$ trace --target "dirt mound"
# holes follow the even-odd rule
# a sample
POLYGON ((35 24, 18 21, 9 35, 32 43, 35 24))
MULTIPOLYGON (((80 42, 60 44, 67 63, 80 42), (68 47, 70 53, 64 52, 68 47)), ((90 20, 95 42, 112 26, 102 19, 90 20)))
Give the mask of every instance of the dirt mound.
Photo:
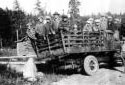
POLYGON ((113 70, 105 69, 100 69, 98 73, 96 75, 92 76, 87 76, 78 74, 70 76, 67 78, 63 79, 60 81, 52 83, 52 85, 124 85, 125 83, 125 74, 121 73, 123 72, 113 70))

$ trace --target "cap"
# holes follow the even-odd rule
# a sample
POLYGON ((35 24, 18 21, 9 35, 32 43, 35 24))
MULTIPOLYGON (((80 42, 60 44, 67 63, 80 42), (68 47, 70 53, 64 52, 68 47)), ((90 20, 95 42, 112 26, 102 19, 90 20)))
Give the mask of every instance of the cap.
POLYGON ((89 20, 86 21, 87 24, 91 24, 93 22, 89 20))
POLYGON ((56 12, 52 15, 61 15, 57 12, 56 12))
POLYGON ((50 16, 46 16, 46 20, 48 19, 52 19, 51 18, 50 16))
POLYGON ((39 16, 38 19, 44 19, 44 17, 43 16, 39 16))
POLYGON ((94 19, 93 18, 89 18, 88 21, 93 21, 94 19))
POLYGON ((100 23, 100 20, 98 19, 95 20, 96 23, 100 23))

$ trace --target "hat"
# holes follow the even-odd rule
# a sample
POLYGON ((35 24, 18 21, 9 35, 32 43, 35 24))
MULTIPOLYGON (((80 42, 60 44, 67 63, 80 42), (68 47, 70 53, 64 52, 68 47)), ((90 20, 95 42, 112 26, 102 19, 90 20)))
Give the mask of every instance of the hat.
POLYGON ((52 15, 61 15, 57 12, 56 12, 52 15))
POLYGON ((94 19, 93 18, 89 18, 88 21, 93 21, 94 19))
POLYGON ((98 19, 95 20, 96 23, 100 23, 100 20, 98 19))
POLYGON ((62 15, 62 18, 68 18, 68 16, 66 15, 62 15))
POLYGON ((44 19, 44 17, 43 16, 39 16, 38 19, 44 19))
POLYGON ((108 16, 108 19, 112 19, 112 17, 110 16, 108 16))
POLYGON ((27 23, 28 26, 33 24, 30 22, 27 23))
POLYGON ((86 21, 87 24, 91 24, 93 22, 89 20, 86 21))

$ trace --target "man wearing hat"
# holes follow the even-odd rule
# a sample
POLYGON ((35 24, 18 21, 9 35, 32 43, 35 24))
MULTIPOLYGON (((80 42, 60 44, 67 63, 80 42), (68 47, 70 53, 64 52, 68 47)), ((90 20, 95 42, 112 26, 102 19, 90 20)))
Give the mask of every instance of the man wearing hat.
POLYGON ((44 19, 43 16, 41 16, 37 19, 39 20, 37 24, 36 25, 35 30, 36 28, 36 33, 40 36, 45 36, 45 29, 43 27, 44 23, 44 19))
POLYGON ((46 36, 51 35, 55 35, 56 34, 55 31, 57 29, 54 22, 52 21, 50 16, 46 16, 46 22, 43 27, 45 30, 45 34, 46 36))
POLYGON ((53 15, 54 19, 56 19, 60 17, 60 14, 57 12, 56 11, 53 15))
POLYGON ((59 30, 65 31, 66 32, 70 30, 69 27, 69 23, 68 16, 64 15, 62 15, 61 19, 62 17, 62 19, 59 24, 59 30))
POLYGON ((53 20, 57 29, 56 30, 57 33, 58 31, 60 20, 60 14, 57 12, 56 11, 53 15, 53 20))

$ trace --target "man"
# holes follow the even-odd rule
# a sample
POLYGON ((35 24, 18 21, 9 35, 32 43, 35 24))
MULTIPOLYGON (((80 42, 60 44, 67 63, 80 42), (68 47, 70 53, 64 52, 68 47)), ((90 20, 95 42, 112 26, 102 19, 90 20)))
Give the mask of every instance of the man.
POLYGON ((121 23, 120 34, 120 39, 121 39, 125 38, 125 17, 123 15, 121 19, 121 23))
POLYGON ((41 15, 38 19, 39 21, 36 25, 35 29, 37 34, 37 36, 41 36, 45 37, 45 29, 43 27, 44 23, 44 19, 41 15))
POLYGON ((32 22, 31 21, 27 24, 28 28, 26 32, 29 38, 36 40, 37 39, 35 35, 36 32, 32 22))
POLYGON ((107 30, 108 26, 108 18, 107 20, 106 15, 102 15, 100 19, 100 30, 104 30, 103 31, 107 30))
POLYGON ((27 38, 27 42, 26 40, 28 47, 26 48, 30 49, 31 52, 27 52, 29 53, 33 53, 34 55, 34 50, 36 54, 37 52, 37 50, 35 44, 36 39, 37 41, 36 32, 34 26, 34 21, 33 20, 31 21, 27 24, 28 28, 26 32, 28 37, 25 38, 27 38))
POLYGON ((60 19, 60 14, 57 12, 56 11, 53 15, 53 20, 57 29, 56 30, 57 33, 58 31, 60 19))
POLYGON ((114 32, 114 27, 113 18, 110 16, 108 16, 108 30, 112 30, 110 31, 114 32))
POLYGON ((56 27, 55 23, 52 21, 50 16, 46 16, 46 22, 43 27, 45 30, 45 36, 51 35, 55 35, 55 32, 57 28, 56 27))
POLYGON ((68 28, 70 28, 69 23, 68 16, 64 15, 62 15, 62 19, 59 24, 59 30, 61 30, 67 32, 71 29, 68 28))
POLYGON ((99 31, 100 29, 100 21, 101 20, 97 19, 95 21, 95 26, 93 28, 94 31, 99 31))
POLYGON ((93 19, 91 18, 86 21, 86 25, 83 27, 83 31, 87 31, 92 32, 93 30, 93 19))

